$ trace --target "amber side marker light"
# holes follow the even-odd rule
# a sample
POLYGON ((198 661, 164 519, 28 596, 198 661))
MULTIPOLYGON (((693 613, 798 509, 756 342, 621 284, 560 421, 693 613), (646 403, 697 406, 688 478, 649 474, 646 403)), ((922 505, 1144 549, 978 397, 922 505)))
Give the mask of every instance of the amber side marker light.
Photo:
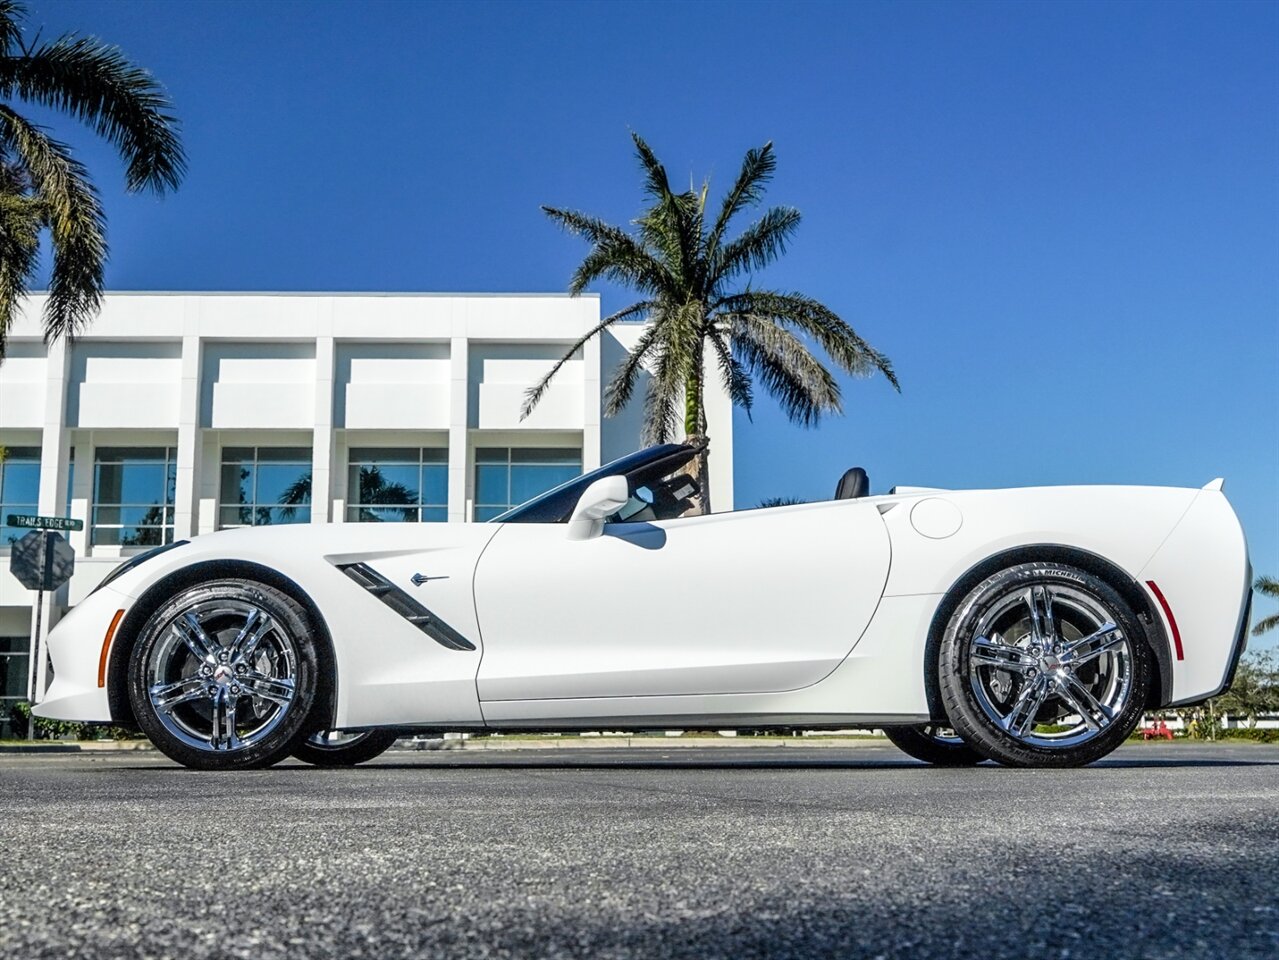
POLYGON ((101 650, 98 671, 98 688, 105 687, 107 666, 109 654, 116 631, 125 611, 120 608, 114 615, 106 632, 101 650))

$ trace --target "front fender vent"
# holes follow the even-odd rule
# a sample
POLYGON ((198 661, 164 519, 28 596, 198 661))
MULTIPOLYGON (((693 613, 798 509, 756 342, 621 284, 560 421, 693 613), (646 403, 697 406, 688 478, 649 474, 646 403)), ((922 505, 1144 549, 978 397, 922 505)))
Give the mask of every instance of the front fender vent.
POLYGON ((340 570, 370 593, 441 645, 449 649, 463 651, 475 651, 477 646, 371 567, 362 562, 338 566, 340 570))

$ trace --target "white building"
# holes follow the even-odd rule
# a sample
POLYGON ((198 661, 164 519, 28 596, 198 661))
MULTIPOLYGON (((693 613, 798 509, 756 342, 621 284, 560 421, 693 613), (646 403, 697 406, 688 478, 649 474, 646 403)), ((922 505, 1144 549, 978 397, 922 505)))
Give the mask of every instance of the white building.
MULTIPOLYGON (((119 560, 154 545, 234 526, 279 522, 481 521, 567 478, 639 447, 642 394, 620 418, 601 417, 601 385, 642 329, 630 324, 588 344, 561 372, 536 411, 524 422, 519 415, 524 392, 600 317, 598 297, 557 295, 209 294, 124 293, 108 295, 99 319, 74 343, 42 343, 43 296, 33 296, 11 333, 0 377, 0 516, 37 513, 83 519, 85 530, 67 535, 78 556, 75 577, 44 608, 46 625, 87 594, 119 560)), ((26 531, 0 527, 0 695, 0 734, 12 700, 26 697, 34 597, 7 572, 9 543, 26 531)), ((707 392, 716 507, 732 505, 731 408, 723 392, 707 392)))

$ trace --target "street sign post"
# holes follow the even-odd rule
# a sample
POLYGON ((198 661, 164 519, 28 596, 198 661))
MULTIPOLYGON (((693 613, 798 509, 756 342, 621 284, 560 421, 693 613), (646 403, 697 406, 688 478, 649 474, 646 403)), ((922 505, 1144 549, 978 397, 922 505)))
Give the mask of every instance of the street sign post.
MULTIPOLYGON (((74 550, 57 530, 81 530, 84 522, 70 518, 17 515, 6 516, 6 524, 12 527, 32 527, 30 531, 12 545, 9 569, 25 588, 37 591, 34 627, 31 644, 31 672, 28 688, 28 701, 33 707, 43 696, 43 691, 39 690, 41 658, 45 655, 41 647, 44 592, 56 590, 71 579, 74 572, 75 558, 74 550)), ((34 739, 34 717, 28 722, 28 739, 34 739)))

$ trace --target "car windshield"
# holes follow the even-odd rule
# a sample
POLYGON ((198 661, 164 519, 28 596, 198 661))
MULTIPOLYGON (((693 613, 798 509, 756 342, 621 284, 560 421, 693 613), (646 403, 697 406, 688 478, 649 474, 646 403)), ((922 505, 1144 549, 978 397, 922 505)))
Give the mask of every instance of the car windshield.
POLYGON ((636 519, 654 495, 655 484, 680 469, 697 455, 703 447, 695 444, 661 444, 622 457, 554 488, 513 508, 489 521, 495 523, 567 523, 582 493, 595 481, 604 477, 621 475, 627 477, 632 499, 618 519, 636 519))

